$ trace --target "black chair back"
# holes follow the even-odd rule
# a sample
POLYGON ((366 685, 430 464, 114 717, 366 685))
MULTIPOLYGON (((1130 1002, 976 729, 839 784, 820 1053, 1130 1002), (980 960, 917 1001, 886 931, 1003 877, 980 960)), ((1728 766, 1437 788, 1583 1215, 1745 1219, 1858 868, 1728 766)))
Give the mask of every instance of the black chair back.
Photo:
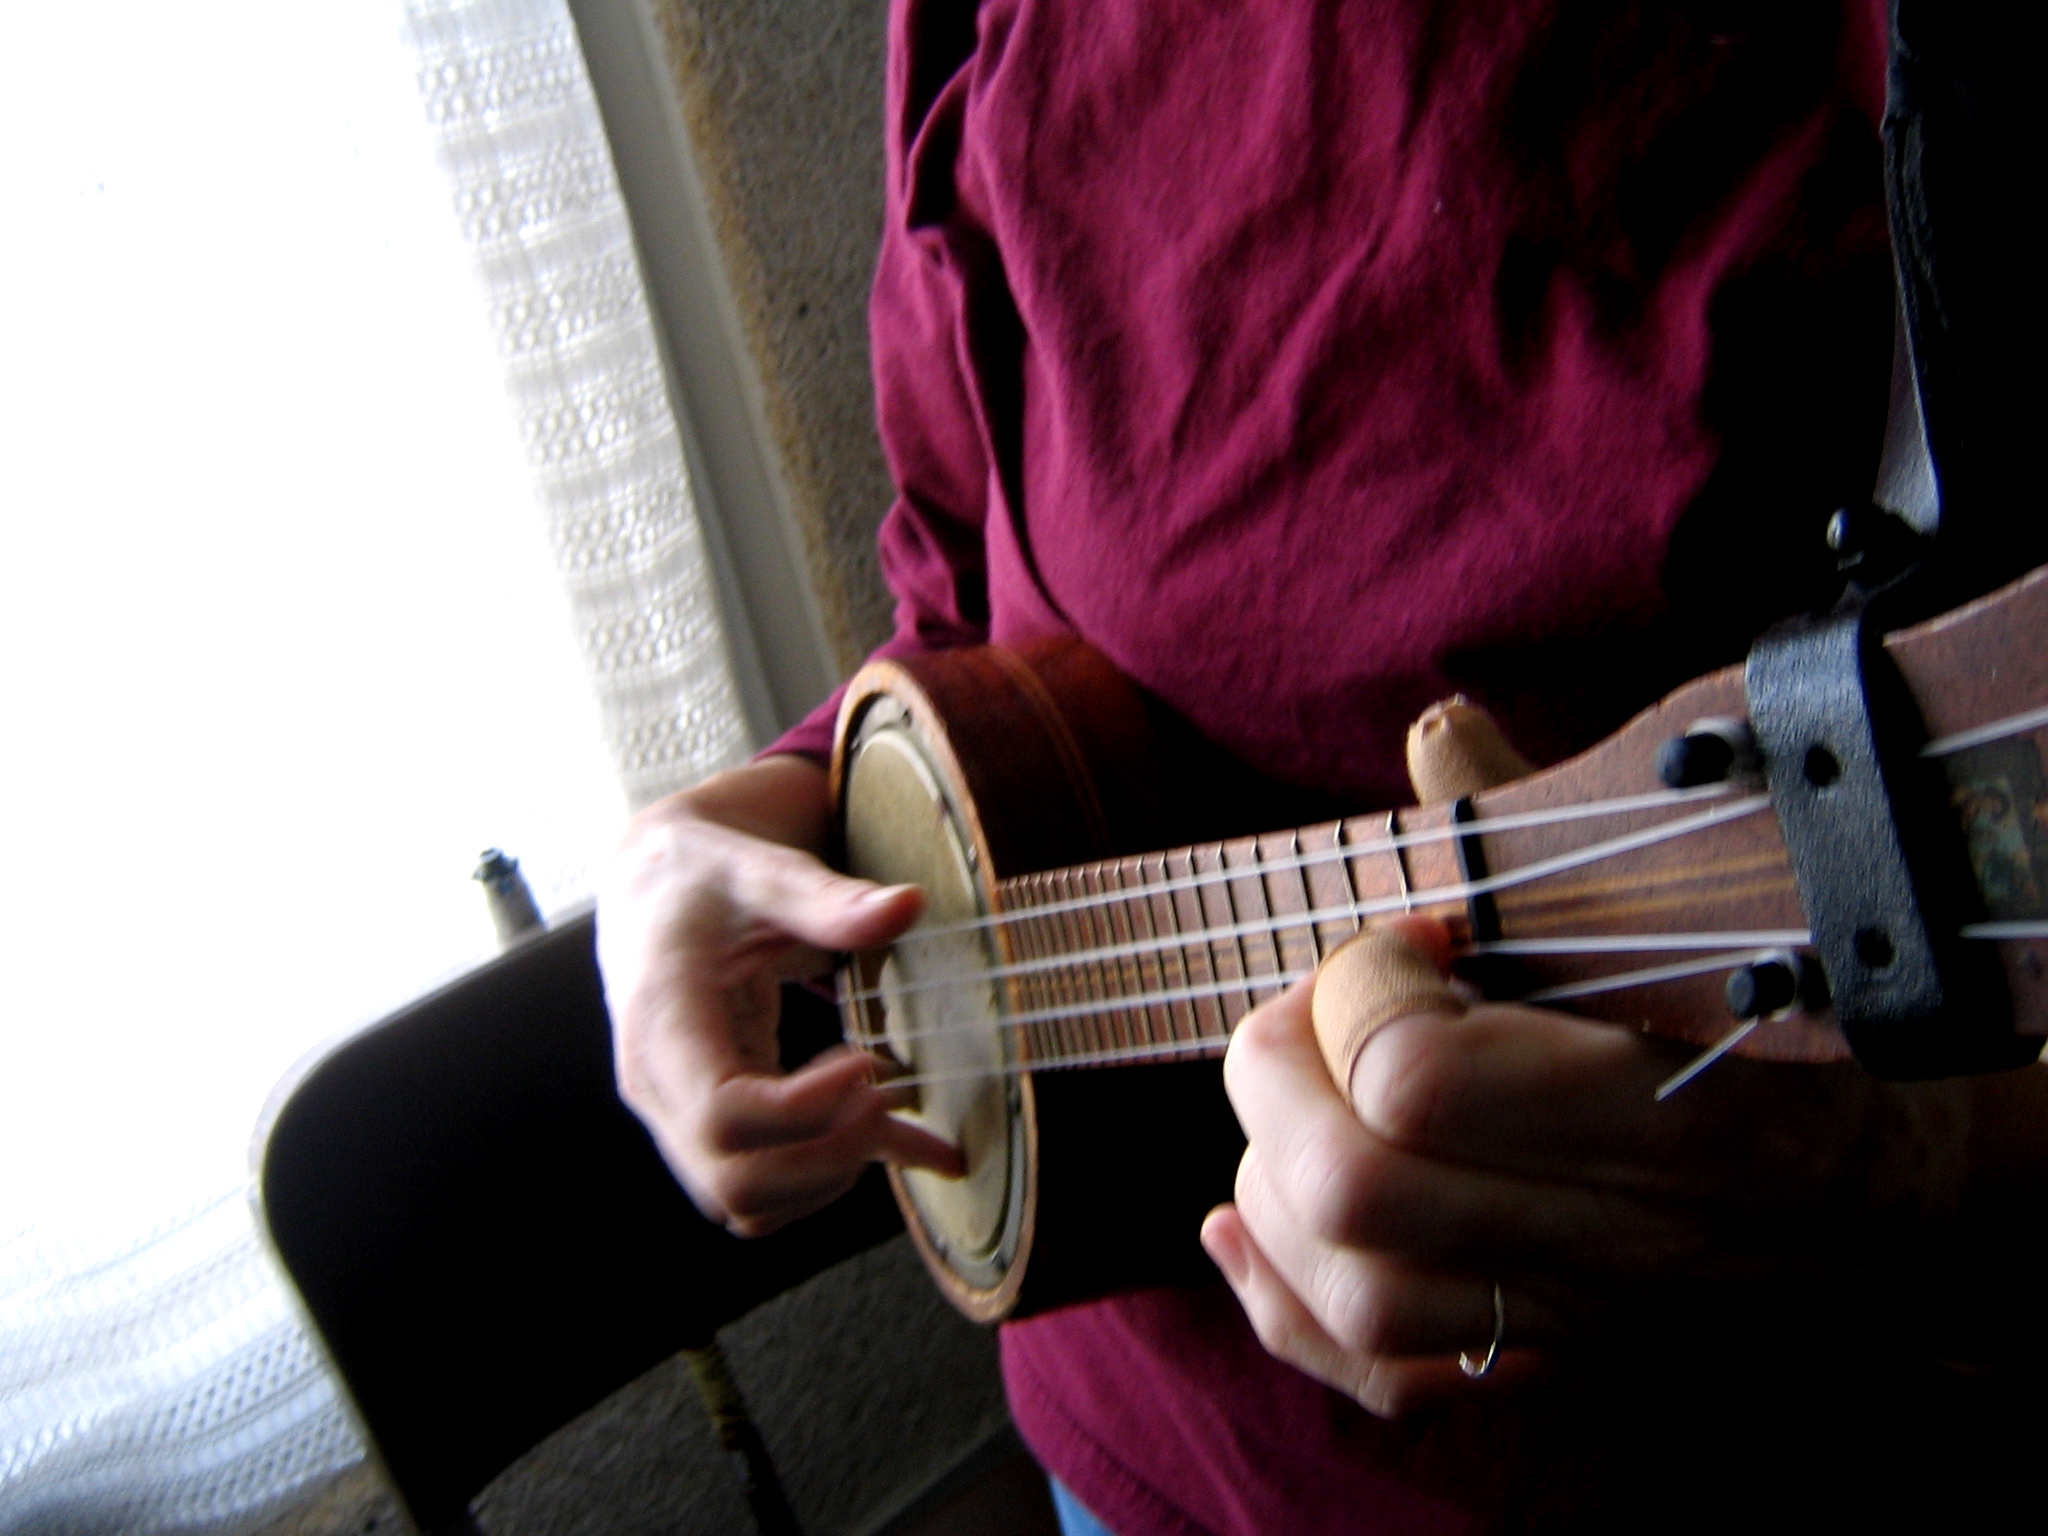
MULTIPOLYGON (((398 1493, 422 1529, 465 1528, 469 1503, 491 1478, 547 1435, 678 1350, 706 1345, 719 1327, 816 1272, 901 1230, 879 1170, 831 1210, 763 1240, 740 1241, 699 1216, 614 1090, 607 1017, 593 951, 594 921, 587 915, 536 938, 314 1059, 276 1103, 259 1144, 261 1214, 398 1493)), ((829 1004, 791 988, 797 1034, 837 1036, 829 1004)))

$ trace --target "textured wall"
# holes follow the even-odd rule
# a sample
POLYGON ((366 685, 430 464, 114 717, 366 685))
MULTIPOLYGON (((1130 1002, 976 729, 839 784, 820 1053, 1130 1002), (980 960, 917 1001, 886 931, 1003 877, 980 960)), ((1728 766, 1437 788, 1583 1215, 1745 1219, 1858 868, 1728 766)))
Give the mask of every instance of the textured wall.
POLYGON ((764 388, 767 410, 832 644, 848 670, 889 632, 889 604, 876 568, 873 533, 894 494, 875 433, 865 311, 882 220, 882 78, 886 0, 649 0, 694 145, 732 289, 764 388))

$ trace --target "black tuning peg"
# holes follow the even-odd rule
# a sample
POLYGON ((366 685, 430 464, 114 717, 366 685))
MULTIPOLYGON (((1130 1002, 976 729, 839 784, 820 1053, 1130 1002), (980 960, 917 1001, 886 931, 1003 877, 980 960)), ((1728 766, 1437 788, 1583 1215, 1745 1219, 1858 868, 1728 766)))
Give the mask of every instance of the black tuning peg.
POLYGON ((1818 967, 1804 957, 1788 953, 1751 963, 1731 973, 1725 986, 1725 998, 1732 1016, 1746 1020, 1767 1017, 1800 1002, 1811 1013, 1827 1007, 1826 985, 1818 967))
POLYGON ((1746 722, 1719 718, 1695 721, 1684 734, 1668 739, 1660 749, 1657 763, 1660 780, 1673 790, 1721 782, 1739 774, 1754 773, 1758 766, 1756 747, 1746 722))
POLYGON ((1837 509, 1827 521, 1825 537, 1829 548, 1836 554, 1838 569, 1866 590, 1882 585, 1922 560, 1931 547, 1931 540, 1895 513, 1877 504, 1837 509))

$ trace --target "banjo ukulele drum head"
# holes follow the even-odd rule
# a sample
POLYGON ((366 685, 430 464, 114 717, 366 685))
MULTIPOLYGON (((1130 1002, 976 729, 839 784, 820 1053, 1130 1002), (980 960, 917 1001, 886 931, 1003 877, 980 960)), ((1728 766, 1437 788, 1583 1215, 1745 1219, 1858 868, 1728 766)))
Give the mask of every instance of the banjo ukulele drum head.
POLYGON ((986 974, 1001 961, 986 929, 957 927, 988 915, 979 853, 911 717, 898 701, 883 697, 869 705, 847 756, 843 796, 847 872, 885 884, 916 884, 925 892, 926 905, 917 926, 892 949, 857 955, 846 974, 866 996, 847 1010, 871 1043, 880 1044, 912 1074, 937 1078, 914 1089, 916 1105, 899 1113, 963 1149, 968 1172, 952 1180, 923 1170, 900 1171, 901 1186, 916 1209, 932 1254, 968 1287, 981 1292, 1000 1286, 1015 1259, 1022 1221, 1027 1157, 1017 1078, 1005 1072, 1014 1054, 1002 1022, 1002 988, 986 974))

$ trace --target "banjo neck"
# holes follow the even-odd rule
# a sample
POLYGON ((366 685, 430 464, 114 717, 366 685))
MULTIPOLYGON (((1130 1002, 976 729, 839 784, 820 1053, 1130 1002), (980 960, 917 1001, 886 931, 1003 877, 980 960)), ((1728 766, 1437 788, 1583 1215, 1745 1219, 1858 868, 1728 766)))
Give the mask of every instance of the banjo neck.
MULTIPOLYGON (((1736 1020, 1731 976, 1807 978, 1817 954, 1773 798, 1750 777, 1674 791, 1660 782, 1660 750, 1700 722, 1749 714, 1740 668, 1697 678, 1576 759, 1465 799, 1190 843, 1189 833, 1251 818, 1259 789, 1214 763, 1101 654, 1071 640, 1021 654, 990 646, 870 664, 848 685, 832 767, 840 868, 883 883, 919 883, 928 898, 919 924, 888 947, 848 956, 839 984, 849 1037, 901 1064, 906 1113, 964 1151, 963 1179, 892 1167, 889 1175, 925 1263, 960 1310, 984 1322, 1207 1271, 1192 1236, 1204 1211, 1228 1193, 1241 1141, 1214 1065, 1236 1024, 1368 923, 1407 910, 1443 918, 1466 976, 1490 997, 1556 1007, 1659 1034, 1779 1060, 1834 1061, 1851 1054, 1822 994, 1807 987, 1736 1020), (1151 1163, 1165 1140, 1179 1147, 1169 1188, 1154 1173, 1140 1202, 1104 1170, 1151 1163), (1143 1074, 1056 1069, 1158 1063, 1143 1074)), ((1978 891, 1939 909, 1915 886, 1927 923, 2004 975, 2016 1034, 2048 1037, 2048 653, 2048 571, 1885 641, 1932 740, 1906 767, 1914 804, 1934 820, 1947 800, 1978 891)), ((1882 907, 1819 911, 1822 921, 1896 922, 1882 907)))
MULTIPOLYGON (((994 881, 989 929, 1020 1063, 1038 1070, 1220 1055, 1235 1024, 1376 918, 1409 911, 1441 917, 1451 929, 1463 973, 1489 997, 1550 1005, 1700 1044, 1719 1042, 1738 1024, 1726 1001, 1729 975, 1746 967, 1809 955, 1807 925, 1784 841, 1760 782, 1739 779, 1688 791, 1668 791, 1657 777, 1657 750, 1697 720, 1746 714, 1741 669, 1727 669, 1689 683, 1579 758, 1467 800, 1343 818, 1279 831, 1070 864, 994 881)), ((1944 752, 1941 761, 1990 920, 2003 922, 2000 951, 2021 1033, 2048 1036, 2048 804, 2040 748, 2048 721, 2027 722, 2048 696, 2048 671, 2033 638, 2048 631, 2048 572, 2039 572, 1984 600, 1886 640, 1933 737, 1954 742, 1991 728, 1992 739, 1944 752)), ((1850 1054, 1825 1005, 1784 1007, 1758 1022, 1739 1047, 1746 1055, 1823 1062, 1850 1054)))

